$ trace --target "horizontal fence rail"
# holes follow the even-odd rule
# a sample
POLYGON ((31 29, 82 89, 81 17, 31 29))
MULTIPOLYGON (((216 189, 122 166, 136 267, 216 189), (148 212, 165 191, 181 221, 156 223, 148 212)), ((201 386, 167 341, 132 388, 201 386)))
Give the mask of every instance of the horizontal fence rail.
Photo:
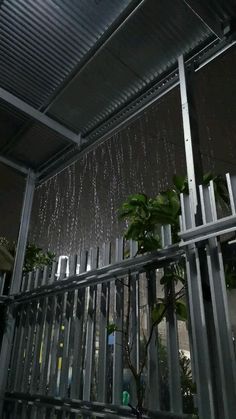
POLYGON ((43 418, 118 417, 137 416, 136 406, 138 401, 136 373, 144 363, 139 383, 146 389, 143 402, 144 416, 160 418, 187 418, 185 411, 197 412, 200 419, 234 419, 236 408, 236 362, 231 320, 229 314, 226 272, 230 243, 235 241, 236 223, 236 177, 227 174, 225 184, 229 202, 223 210, 216 195, 213 180, 206 186, 198 186, 198 212, 195 220, 189 195, 181 195, 180 242, 172 246, 170 226, 164 226, 161 231, 163 248, 155 252, 142 255, 137 254, 137 243, 117 239, 114 247, 109 242, 99 249, 92 249, 73 257, 61 257, 49 266, 24 274, 19 293, 8 295, 9 277, 3 273, 0 278, 0 308, 5 306, 14 322, 14 336, 10 351, 10 365, 7 376, 3 418, 43 418), (189 341, 192 371, 187 368, 185 373, 191 376, 191 390, 184 387, 186 377, 183 373, 180 341, 183 330, 189 341), (175 296, 179 294, 187 301, 188 322, 184 329, 178 322, 175 296), (183 286, 173 281, 163 283, 162 279, 173 268, 182 264, 183 286), (158 301, 169 301, 162 319, 155 327, 153 318, 158 301), (129 402, 131 406, 121 406, 129 402))
MULTIPOLYGON (((129 361, 138 372, 141 364, 145 362, 141 378, 142 384, 146 389, 144 408, 154 412, 161 412, 159 417, 166 417, 165 412, 172 411, 179 417, 183 417, 181 384, 177 320, 173 308, 161 323, 162 337, 157 326, 146 349, 145 345, 150 336, 152 325, 152 310, 159 297, 164 297, 164 291, 159 281, 167 267, 180 259, 184 251, 171 243, 170 229, 167 225, 163 230, 163 249, 149 254, 137 255, 137 244, 132 242, 124 244, 123 238, 116 240, 113 264, 111 246, 108 242, 100 249, 93 249, 89 252, 82 252, 79 256, 60 259, 51 265, 24 275, 20 293, 9 296, 8 305, 15 320, 15 330, 11 353, 11 359, 7 382, 4 416, 22 418, 29 417, 77 417, 73 408, 76 399, 78 413, 89 415, 107 416, 106 409, 110 406, 110 414, 120 414, 124 392, 129 392, 129 401, 133 408, 127 408, 122 411, 125 416, 132 414, 137 402, 136 382, 129 367, 129 361), (126 355, 127 345, 131 347, 128 360, 126 355), (147 351, 147 358, 143 360, 143 351, 147 351), (161 359, 160 351, 164 351, 165 357, 161 359), (85 401, 92 403, 89 409, 85 401), (166 387, 163 392, 162 383, 166 387), (62 400, 63 408, 59 406, 62 400)), ((169 293, 175 293, 173 288, 169 293)))
POLYGON ((187 273, 189 310, 190 310, 191 330, 196 380, 198 391, 198 406, 200 417, 204 419, 219 418, 234 419, 236 410, 236 364, 232 333, 232 328, 229 315, 225 270, 221 247, 223 243, 229 243, 235 238, 236 224, 236 177, 227 174, 225 180, 225 189, 224 194, 230 202, 222 209, 222 202, 216 194, 213 179, 208 186, 199 185, 199 201, 198 210, 202 220, 201 223, 196 223, 190 200, 188 195, 181 195, 181 203, 182 211, 180 236, 182 240, 181 247, 185 248, 187 273))

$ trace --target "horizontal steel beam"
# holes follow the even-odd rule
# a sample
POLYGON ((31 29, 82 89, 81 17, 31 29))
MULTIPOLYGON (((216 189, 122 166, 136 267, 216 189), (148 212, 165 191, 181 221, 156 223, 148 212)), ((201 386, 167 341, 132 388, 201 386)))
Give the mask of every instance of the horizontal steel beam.
POLYGON ((56 132, 65 138, 76 144, 80 145, 81 139, 80 134, 75 133, 51 118, 46 115, 12 94, 4 89, 0 87, 0 99, 11 105, 22 112, 27 115, 34 120, 40 123, 56 132))
POLYGON ((183 251, 178 245, 174 245, 167 248, 147 254, 139 256, 135 258, 126 259, 118 263, 117 263, 69 277, 66 279, 56 281, 49 285, 42 286, 39 288, 24 292, 10 295, 14 297, 14 303, 19 303, 34 299, 40 298, 44 296, 48 296, 52 294, 59 294, 72 289, 76 289, 111 281, 111 280, 121 278, 130 273, 139 273, 143 272, 147 269, 154 268, 159 268, 164 266, 172 261, 178 260, 183 253, 183 251))
POLYGON ((0 156, 0 163, 4 163, 3 164, 12 168, 26 175, 28 174, 29 169, 23 165, 19 164, 21 163, 15 162, 15 161, 5 157, 1 155, 0 156))
MULTIPOLYGON (((98 128, 96 128, 93 132, 82 138, 81 143, 81 148, 76 151, 73 156, 69 152, 69 157, 64 159, 62 162, 61 159, 50 162, 50 166, 45 166, 39 174, 39 178, 38 185, 46 181, 56 175, 81 158, 87 153, 108 139, 118 131, 122 129, 146 109, 179 85, 177 66, 176 68, 150 88, 147 92, 143 93, 136 99, 116 113, 115 117, 111 117, 98 128)), ((225 39, 221 41, 215 39, 209 43, 202 50, 197 52, 192 56, 187 59, 186 64, 188 66, 194 63, 194 71, 196 72, 209 63, 235 44, 235 41, 231 39, 225 39)))
POLYGON ((67 167, 72 164, 76 161, 81 158, 95 147, 104 142, 113 135, 120 130, 124 128, 125 125, 129 123, 148 107, 155 103, 158 100, 173 89, 178 86, 179 82, 173 75, 173 79, 171 78, 170 82, 160 88, 152 98, 149 97, 148 103, 145 104, 138 109, 134 112, 132 111, 128 117, 124 120, 117 124, 111 129, 103 135, 102 134, 99 138, 91 139, 90 136, 81 139, 81 149, 79 149, 68 159, 61 162, 61 158, 53 162, 49 165, 44 167, 42 171, 39 174, 39 184, 56 175, 67 167))
POLYGON ((206 240, 210 238, 229 233, 236 231, 236 215, 231 215, 221 219, 198 226, 194 228, 188 229, 186 231, 182 231, 179 235, 181 237, 182 241, 179 246, 186 246, 190 244, 206 240))
MULTIPOLYGON (((124 406, 120 405, 108 404, 103 403, 61 398, 57 397, 55 398, 47 396, 37 394, 31 395, 26 393, 12 392, 7 392, 4 399, 12 402, 19 401, 27 401, 37 406, 52 407, 63 410, 70 411, 70 409, 84 413, 85 416, 98 417, 107 417, 115 415, 114 417, 125 417, 130 417, 134 418, 134 413, 131 407, 124 406)), ((191 419, 193 415, 185 414, 177 414, 172 412, 160 411, 150 411, 148 416, 154 419, 191 419)))
POLYGON ((221 24, 220 20, 213 16, 211 10, 208 8, 207 3, 209 3, 205 0, 200 1, 198 0, 183 0, 184 2, 199 19, 219 38, 223 38, 224 34, 223 28, 221 24))

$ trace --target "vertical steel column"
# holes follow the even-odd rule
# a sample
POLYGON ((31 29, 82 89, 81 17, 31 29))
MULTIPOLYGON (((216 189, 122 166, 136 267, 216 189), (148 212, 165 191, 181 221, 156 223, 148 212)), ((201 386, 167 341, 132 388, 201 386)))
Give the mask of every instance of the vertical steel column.
MULTIPOLYGON (((20 291, 24 259, 28 233, 30 220, 30 216, 32 207, 35 184, 35 175, 30 169, 27 176, 24 198, 22 209, 20 226, 17 245, 16 253, 11 285, 10 294, 16 293, 20 291)), ((0 377, 0 415, 1 417, 4 399, 4 395, 7 379, 9 362, 10 362, 11 347, 14 334, 14 320, 12 310, 9 310, 8 315, 8 324, 3 338, 0 359, 0 368, 1 372, 0 377)))
POLYGON ((198 199, 197 194, 196 177, 195 166, 199 164, 197 160, 201 160, 198 157, 199 149, 198 153, 194 152, 195 145, 193 141, 193 136, 191 128, 190 114, 189 103, 186 78, 184 61, 183 54, 178 59, 178 63, 180 86, 180 90, 182 110, 182 115, 184 136, 185 154, 186 158, 187 172, 189 191, 191 199, 191 203, 193 212, 196 216, 197 211, 198 199))
MULTIPOLYGON (((206 266, 206 257, 203 249, 198 249, 193 246, 186 247, 186 262, 188 285, 188 299, 191 321, 191 328, 193 343, 193 347, 194 363, 196 367, 196 376, 198 396, 198 403, 199 415, 201 419, 205 419, 216 418, 216 401, 214 395, 214 380, 213 361, 214 355, 210 357, 210 351, 214 346, 214 337, 212 334, 212 310, 211 301, 207 300, 206 292, 202 292, 208 288, 208 278, 206 266)), ((185 150, 189 191, 189 196, 184 201, 189 203, 185 207, 182 202, 182 212, 185 228, 194 228, 196 224, 201 223, 202 216, 198 196, 197 182, 201 183, 203 174, 200 150, 196 133, 197 127, 193 127, 193 116, 191 112, 189 99, 191 92, 188 91, 185 70, 184 59, 181 55, 178 60, 180 87, 185 150)))
POLYGON ((10 293, 12 294, 20 291, 22 273, 24 261, 26 247, 29 227, 30 222, 30 218, 33 200, 34 191, 35 187, 35 173, 29 170, 27 178, 24 198, 22 210, 20 226, 17 245, 16 252, 15 260, 12 278, 11 289, 10 293))

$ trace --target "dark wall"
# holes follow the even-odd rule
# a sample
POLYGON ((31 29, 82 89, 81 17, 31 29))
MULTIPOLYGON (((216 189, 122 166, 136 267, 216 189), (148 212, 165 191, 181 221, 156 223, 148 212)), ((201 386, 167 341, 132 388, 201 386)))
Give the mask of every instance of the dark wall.
POLYGON ((236 81, 235 77, 236 59, 236 47, 232 47, 223 54, 203 68, 195 74, 193 87, 194 89, 194 100, 196 107, 196 113, 199 133, 204 164, 206 169, 221 173, 228 171, 232 173, 236 173, 236 81))
POLYGON ((9 168, 2 164, 0 164, 0 236, 5 236, 11 240, 15 240, 17 237, 20 219, 21 209, 25 184, 25 179, 13 170, 14 169, 9 168))

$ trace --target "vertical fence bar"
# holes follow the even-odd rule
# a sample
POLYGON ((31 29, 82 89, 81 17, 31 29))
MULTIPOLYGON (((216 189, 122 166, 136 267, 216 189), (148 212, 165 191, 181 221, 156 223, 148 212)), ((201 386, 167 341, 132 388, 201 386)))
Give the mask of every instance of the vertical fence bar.
MULTIPOLYGON (((98 401, 105 403, 107 400, 106 386, 107 382, 107 339, 108 341, 107 332, 107 327, 109 320, 109 302, 110 284, 102 283, 101 286, 101 297, 100 308, 99 331, 99 349, 98 372, 98 401)), ((111 247, 110 243, 105 243, 103 247, 103 265, 106 266, 110 264, 110 257, 111 247)))
POLYGON ((51 296, 46 298, 46 318, 43 335, 42 348, 41 367, 40 371, 39 392, 41 394, 47 394, 47 388, 48 374, 50 363, 50 358, 52 342, 52 337, 53 327, 55 316, 56 296, 51 296))
POLYGON ((2 273, 4 274, 1 274, 0 279, 0 295, 3 295, 5 283, 6 275, 6 273, 2 273))
MULTIPOLYGON (((72 327, 71 327, 73 320, 74 300, 75 292, 68 292, 67 298, 65 303, 66 305, 65 310, 64 321, 63 319, 64 333, 63 345, 62 362, 61 373, 60 377, 59 394, 62 398, 68 396, 68 389, 69 385, 68 378, 69 380, 70 349, 70 345, 72 342, 72 327)), ((77 256, 74 256, 69 258, 69 275, 76 275, 77 256)))
MULTIPOLYGON (((222 392, 223 406, 224 414, 221 407, 221 414, 223 414, 226 419, 232 419, 236 411, 236 375, 234 357, 234 352, 231 328, 228 309, 228 305, 224 272, 223 260, 219 241, 218 241, 216 237, 208 240, 208 244, 206 245, 207 261, 211 294, 214 321, 217 345, 218 363, 220 374, 220 382, 221 380, 220 392, 222 392)), ((202 203, 204 212, 207 213, 206 222, 216 221, 217 217, 213 182, 211 181, 209 187, 203 189, 203 199, 202 203)))
MULTIPOLYGON (((165 285, 165 296, 168 303, 168 307, 166 315, 167 341, 168 362, 169 380, 170 402, 170 409, 172 412, 182 414, 182 404, 181 383, 180 372, 179 357, 179 353, 178 332, 176 315, 175 310, 175 285, 172 279, 171 283, 169 280, 167 285, 165 285)), ((166 248, 172 244, 171 229, 170 225, 162 226, 163 247, 166 248)))
MULTIPOLYGON (((132 364, 137 371, 139 371, 139 366, 140 344, 140 329, 139 306, 139 274, 135 274, 130 276, 130 326, 131 324, 130 331, 130 342, 132 346, 131 352, 131 356, 130 356, 132 364)), ((131 401, 133 405, 137 405, 137 396, 136 391, 137 393, 136 384, 132 374, 131 383, 131 401)), ((137 254, 138 248, 138 243, 131 240, 130 243, 130 258, 134 258, 137 254)))
POLYGON ((9 372, 8 383, 7 389, 12 392, 14 389, 15 382, 17 369, 22 360, 19 358, 20 350, 22 344, 23 332, 23 326, 25 319, 25 311, 22 305, 15 309, 14 318, 15 316, 15 332, 14 337, 11 354, 11 360, 9 372))
POLYGON ((35 340, 34 354, 33 356, 32 367, 30 387, 30 392, 33 394, 37 392, 39 383, 40 373, 40 358, 42 347, 43 334, 46 317, 47 310, 46 303, 46 299, 45 297, 40 299, 38 304, 37 311, 36 327, 35 340))
POLYGON ((27 339, 25 351, 25 357, 23 373, 21 386, 22 392, 28 392, 29 380, 29 375, 31 366, 32 358, 33 341, 34 339, 36 319, 37 309, 37 301, 32 301, 29 305, 29 321, 27 334, 26 339, 27 339))
POLYGON ((232 215, 235 215, 236 213, 236 176, 233 176, 228 173, 227 172, 226 177, 227 187, 229 192, 229 196, 231 209, 232 215))
MULTIPOLYGON (((193 348, 195 372, 198 396, 197 403, 199 411, 199 415, 201 419, 215 419, 215 411, 213 393, 213 387, 212 383, 209 353, 208 337, 204 306, 200 264, 198 250, 195 245, 189 245, 186 249, 186 259, 187 281, 188 301, 190 314, 193 348)), ((185 196, 181 198, 182 206, 182 214, 184 221, 184 225, 186 229, 190 229, 194 227, 193 222, 190 203, 189 196, 185 196)))
POLYGON ((27 306, 23 306, 23 312, 22 331, 19 346, 15 347, 15 349, 18 353, 18 359, 17 366, 15 374, 14 391, 19 391, 21 390, 23 374, 25 362, 25 358, 26 340, 28 333, 29 322, 30 310, 30 304, 25 305, 27 306))
POLYGON ((52 396, 56 394, 57 394, 57 380, 58 372, 59 354, 60 350, 61 322, 63 310, 63 295, 59 293, 56 297, 55 318, 53 331, 53 335, 51 351, 50 375, 49 378, 49 387, 48 394, 52 396))
MULTIPOLYGON (((114 322, 118 330, 114 334, 114 342, 113 365, 113 376, 112 399, 112 403, 120 405, 121 403, 122 392, 123 372, 123 344, 123 337, 122 333, 123 327, 123 316, 124 306, 123 295, 124 293, 123 286, 120 280, 116 280, 115 285, 115 317, 114 322)), ((116 239, 116 262, 120 262, 123 258, 123 246, 124 248, 123 238, 118 238, 120 239, 116 239)))
MULTIPOLYGON (((71 398, 77 398, 77 399, 81 397, 81 380, 82 376, 83 354, 83 348, 82 344, 83 334, 84 308, 85 310, 85 288, 76 290, 75 295, 75 308, 74 331, 74 338, 73 359, 72 370, 71 393, 71 398)), ((88 253, 87 252, 82 252, 80 262, 80 273, 86 272, 87 268, 88 253)))
POLYGON ((148 301, 148 339, 151 337, 150 342, 148 348, 148 405, 149 409, 154 411, 160 409, 160 402, 159 379, 158 356, 158 333, 156 328, 152 331, 152 311, 154 307, 156 300, 156 270, 151 270, 146 273, 147 279, 148 301))
MULTIPOLYGON (((94 352, 94 337, 95 333, 96 311, 96 286, 89 286, 89 299, 88 308, 87 327, 86 335, 85 352, 84 377, 83 396, 83 400, 90 400, 91 394, 92 372, 94 352)), ((92 249, 91 256, 91 270, 96 269, 98 265, 98 249, 92 249)))

